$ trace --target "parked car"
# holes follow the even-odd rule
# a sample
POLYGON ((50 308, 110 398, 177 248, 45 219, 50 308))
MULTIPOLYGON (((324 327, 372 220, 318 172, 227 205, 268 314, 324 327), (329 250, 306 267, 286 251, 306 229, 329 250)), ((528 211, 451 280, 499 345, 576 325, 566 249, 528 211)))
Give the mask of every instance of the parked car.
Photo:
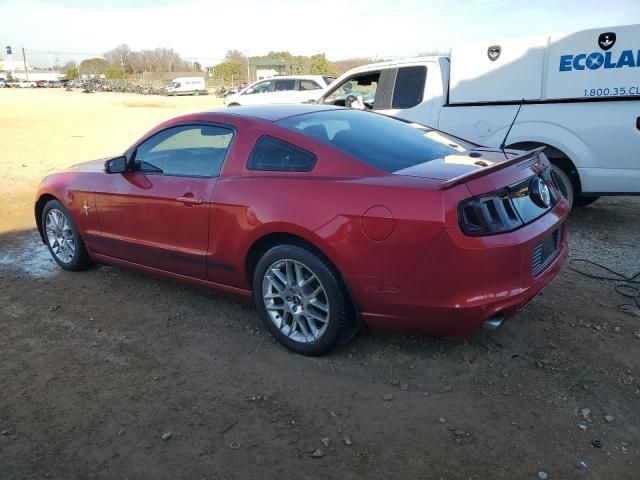
POLYGON ((0 79, 0 88, 4 88, 8 87, 7 82, 5 79, 1 78, 0 79))
POLYGON ((15 84, 15 87, 22 88, 34 88, 36 87, 36 83, 32 81, 20 80, 15 84))
POLYGON ((49 81, 45 80, 38 80, 35 82, 35 86, 39 88, 44 88, 49 86, 49 81))
POLYGON ((224 101, 225 105, 229 107, 248 105, 297 103, 315 102, 330 83, 331 77, 319 75, 297 75, 295 76, 281 76, 259 81, 252 84, 237 94, 227 96, 224 101))
POLYGON ((640 149, 640 85, 638 78, 640 62, 637 41, 640 36, 640 24, 496 43, 454 48, 450 56, 417 58, 386 62, 355 68, 341 76, 322 96, 320 103, 351 106, 357 100, 365 108, 432 126, 484 145, 499 147, 521 101, 524 105, 509 137, 509 147, 527 150, 542 146, 553 165, 554 177, 569 202, 578 205, 588 205, 602 195, 640 194, 640 164, 637 160, 640 149))
POLYGON ((166 88, 166 94, 170 96, 183 95, 193 95, 206 94, 206 87, 204 77, 177 77, 166 88))
POLYGON ((360 320, 376 326, 447 336, 471 336, 482 326, 495 327, 528 304, 556 276, 567 256, 565 221, 569 208, 550 176, 549 162, 540 149, 524 153, 480 147, 420 125, 369 112, 316 105, 251 106, 186 115, 164 122, 137 141, 121 156, 84 163, 45 178, 39 188, 35 207, 37 227, 53 258, 65 270, 83 270, 95 262, 127 266, 254 300, 266 328, 286 347, 303 354, 324 354, 341 338, 346 338, 360 320))
POLYGON ((48 82, 48 87, 53 88, 59 88, 63 86, 62 82, 59 80, 52 80, 48 82))

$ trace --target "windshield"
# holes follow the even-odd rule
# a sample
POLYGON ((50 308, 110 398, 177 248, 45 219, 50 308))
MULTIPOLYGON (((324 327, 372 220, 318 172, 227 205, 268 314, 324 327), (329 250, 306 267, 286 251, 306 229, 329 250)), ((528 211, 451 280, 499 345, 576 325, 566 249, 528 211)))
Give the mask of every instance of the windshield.
POLYGON ((338 109, 305 114, 286 118, 277 122, 280 125, 297 131, 335 147, 351 155, 372 166, 391 173, 468 149, 472 146, 465 144, 440 132, 415 123, 411 123, 378 114, 356 110, 346 110, 338 109))
POLYGON ((172 81, 169 85, 170 88, 175 88, 179 87, 180 84, 178 82, 172 81))

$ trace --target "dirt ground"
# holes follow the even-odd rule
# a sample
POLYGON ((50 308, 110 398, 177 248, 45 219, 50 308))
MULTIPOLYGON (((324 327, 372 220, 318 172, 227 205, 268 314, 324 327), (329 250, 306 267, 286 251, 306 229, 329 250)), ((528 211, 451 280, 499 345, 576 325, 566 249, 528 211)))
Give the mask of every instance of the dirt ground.
MULTIPOLYGON (((640 479, 640 316, 616 308, 629 300, 614 292, 614 284, 584 277, 567 267, 540 297, 496 332, 482 333, 468 342, 365 331, 349 344, 322 358, 306 358, 286 352, 264 331, 252 307, 190 287, 127 270, 102 266, 81 274, 60 271, 36 235, 32 215, 33 194, 40 176, 71 163, 121 152, 140 135, 160 121, 183 112, 208 109, 220 104, 213 97, 171 98, 45 90, 0 90, 0 192, 5 205, 0 214, 0 479, 327 479, 640 479)), ((574 212, 569 220, 571 257, 598 261, 629 275, 640 270, 640 197, 604 199, 574 212)))

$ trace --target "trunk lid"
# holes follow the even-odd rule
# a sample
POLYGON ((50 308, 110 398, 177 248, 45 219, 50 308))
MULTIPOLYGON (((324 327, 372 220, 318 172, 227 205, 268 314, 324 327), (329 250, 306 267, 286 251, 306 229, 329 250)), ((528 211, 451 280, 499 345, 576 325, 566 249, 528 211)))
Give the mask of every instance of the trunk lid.
POLYGON ((549 167, 549 162, 542 152, 544 147, 525 152, 484 149, 480 148, 447 156, 394 172, 393 175, 400 175, 441 180, 439 187, 444 190, 464 183, 473 195, 479 195, 510 186, 530 177, 541 173, 549 167))

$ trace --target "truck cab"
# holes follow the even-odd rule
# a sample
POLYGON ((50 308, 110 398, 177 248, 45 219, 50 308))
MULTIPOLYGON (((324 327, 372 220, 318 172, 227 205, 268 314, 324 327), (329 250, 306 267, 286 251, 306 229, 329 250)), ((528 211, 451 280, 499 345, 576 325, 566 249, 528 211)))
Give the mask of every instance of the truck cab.
POLYGON ((317 102, 355 108, 368 109, 430 126, 489 147, 500 147, 520 105, 521 109, 506 142, 507 147, 526 150, 543 146, 553 165, 554 177, 570 204, 587 205, 602 195, 640 195, 640 98, 640 24, 483 44, 479 44, 453 49, 450 56, 420 57, 372 64, 354 68, 337 79, 317 102))
POLYGON ((449 64, 449 57, 418 57, 414 58, 378 63, 355 68, 338 78, 318 102, 333 105, 367 109, 428 125, 437 125, 440 109, 446 104, 449 64))

